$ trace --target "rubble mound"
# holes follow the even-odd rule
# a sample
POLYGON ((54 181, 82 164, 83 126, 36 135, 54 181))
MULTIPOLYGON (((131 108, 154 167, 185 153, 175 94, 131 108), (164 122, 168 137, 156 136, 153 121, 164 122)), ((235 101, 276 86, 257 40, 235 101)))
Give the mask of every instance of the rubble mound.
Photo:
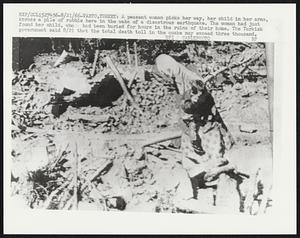
MULTIPOLYGON (((130 101, 120 85, 118 77, 103 61, 95 68, 92 64, 78 60, 55 65, 60 56, 56 54, 41 54, 36 56, 33 63, 28 69, 15 72, 12 81, 12 136, 13 140, 12 161, 13 165, 12 178, 13 195, 23 196, 31 208, 61 209, 110 210, 188 213, 198 213, 214 206, 214 186, 199 191, 199 201, 196 200, 195 209, 188 207, 174 199, 180 191, 180 178, 186 171, 182 168, 180 145, 175 146, 169 141, 143 146, 149 139, 154 139, 163 132, 178 131, 180 118, 177 93, 172 79, 166 80, 151 73, 151 65, 136 66, 120 64, 115 51, 102 51, 99 56, 110 54, 128 90, 134 101, 130 101), (92 89, 88 92, 73 98, 76 87, 83 90, 92 89), (69 89, 63 88, 66 77, 68 81, 69 89)), ((258 143, 264 149, 269 149, 270 145, 267 83, 263 66, 253 63, 246 65, 255 56, 261 64, 264 60, 259 57, 262 50, 259 44, 255 45, 228 43, 215 46, 205 47, 193 43, 177 56, 186 67, 194 71, 203 77, 209 77, 216 71, 228 66, 232 61, 235 66, 241 61, 244 63, 214 77, 215 82, 210 89, 219 111, 235 140, 235 146, 232 154, 238 164, 240 160, 236 159, 245 146, 256 148, 258 143)), ((226 196, 217 198, 233 211, 242 210, 236 191, 236 184, 225 180, 223 186, 226 196)), ((251 156, 251 150, 246 154, 251 156)), ((251 165, 244 169, 250 169, 251 165)))

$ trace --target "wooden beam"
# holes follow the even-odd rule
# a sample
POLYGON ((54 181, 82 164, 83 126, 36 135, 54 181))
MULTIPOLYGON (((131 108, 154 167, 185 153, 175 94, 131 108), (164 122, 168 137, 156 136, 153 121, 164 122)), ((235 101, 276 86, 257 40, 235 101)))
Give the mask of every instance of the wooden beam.
POLYGON ((131 65, 131 58, 129 48, 129 44, 127 40, 126 43, 126 49, 128 61, 128 64, 131 65))
POLYGON ((137 69, 138 65, 138 61, 137 48, 137 44, 138 43, 134 42, 134 46, 135 60, 135 66, 137 69))
POLYGON ((125 83, 117 68, 116 67, 109 56, 107 56, 106 59, 107 63, 112 70, 117 79, 121 86, 123 90, 128 99, 137 110, 141 113, 142 113, 142 110, 139 108, 134 99, 129 92, 125 83))
POLYGON ((92 78, 95 74, 96 66, 99 54, 99 50, 97 49, 95 52, 94 60, 92 68, 91 74, 92 78))

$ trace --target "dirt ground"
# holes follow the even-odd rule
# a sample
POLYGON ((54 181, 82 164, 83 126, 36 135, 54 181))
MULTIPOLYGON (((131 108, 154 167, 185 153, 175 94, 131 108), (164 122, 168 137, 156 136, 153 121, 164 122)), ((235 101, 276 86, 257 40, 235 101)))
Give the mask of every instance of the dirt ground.
MULTIPOLYGON (((143 144, 159 138, 163 135, 177 134, 179 127, 178 107, 175 90, 171 83, 155 77, 150 73, 152 65, 143 65, 136 67, 129 65, 115 63, 118 69, 143 113, 139 114, 133 106, 127 103, 118 82, 109 67, 97 67, 95 77, 89 76, 93 65, 79 61, 72 61, 53 68, 59 54, 42 54, 35 57, 34 64, 27 69, 16 72, 13 79, 12 122, 12 200, 19 206, 34 208, 59 209, 112 210, 160 212, 207 213, 236 212, 256 214, 260 211, 261 204, 266 203, 267 211, 272 201, 271 191, 272 183, 272 151, 270 137, 267 85, 266 78, 256 76, 256 80, 246 80, 229 84, 218 84, 212 91, 218 110, 233 136, 235 144, 224 156, 240 170, 251 177, 241 179, 225 178, 217 190, 211 188, 199 189, 197 203, 185 205, 175 199, 179 183, 178 179, 184 171, 182 167, 180 145, 171 145, 171 141, 157 143, 142 149, 143 144), (86 87, 86 82, 92 86, 92 91, 69 103, 65 101, 56 93, 67 83, 81 89, 86 87), (108 200, 122 198, 116 206, 109 205, 108 200), (121 201, 125 201, 126 208, 121 207, 121 201), (216 199, 219 208, 214 210, 216 199)), ((185 65, 192 70, 203 64, 201 60, 185 65)), ((260 66, 256 69, 261 76, 266 71, 264 66, 260 66)), ((212 57, 216 58, 219 48, 210 49, 212 57)), ((195 58, 193 51, 189 50, 189 58, 195 58)), ((249 49, 248 55, 258 49, 249 49)), ((222 82, 226 78, 217 78, 222 82)), ((210 67, 214 62, 205 66, 210 67)))

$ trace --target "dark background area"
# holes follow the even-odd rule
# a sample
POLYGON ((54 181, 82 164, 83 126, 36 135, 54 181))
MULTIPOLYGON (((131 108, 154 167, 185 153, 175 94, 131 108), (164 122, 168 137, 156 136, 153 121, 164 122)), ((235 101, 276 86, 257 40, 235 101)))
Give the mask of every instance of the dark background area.
MULTIPOLYGON (((119 63, 126 63, 126 45, 128 44, 130 53, 134 54, 133 42, 137 42, 137 49, 139 57, 141 63, 148 64, 153 64, 156 57, 160 54, 175 54, 181 52, 185 49, 187 44, 196 44, 205 47, 209 46, 212 42, 203 41, 205 42, 197 41, 198 42, 190 41, 181 41, 159 40, 145 40, 123 39, 111 39, 79 38, 30 38, 15 37, 13 39, 12 66, 14 71, 28 68, 33 63, 35 55, 46 53, 54 53, 61 54, 63 50, 74 53, 79 55, 82 61, 93 62, 95 49, 111 51, 113 50, 118 51, 119 63)), ((214 42, 215 45, 225 45, 229 42, 214 42)), ((183 55, 179 60, 183 61, 188 58, 183 55)))

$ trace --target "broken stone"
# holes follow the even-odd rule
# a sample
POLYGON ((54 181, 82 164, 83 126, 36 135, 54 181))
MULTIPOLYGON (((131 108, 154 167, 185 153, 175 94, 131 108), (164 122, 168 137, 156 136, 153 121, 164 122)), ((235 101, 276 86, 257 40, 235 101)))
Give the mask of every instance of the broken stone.
POLYGON ((254 95, 257 91, 257 88, 254 82, 244 82, 242 85, 242 97, 246 97, 254 95))
POLYGON ((239 130, 242 132, 249 133, 253 133, 257 132, 257 127, 255 125, 249 124, 241 124, 243 125, 239 125, 239 130))
POLYGON ((148 149, 147 147, 147 152, 148 152, 157 157, 158 157, 161 155, 161 151, 160 153, 159 149, 154 148, 150 148, 148 149))
POLYGON ((142 179, 138 180, 137 180, 133 182, 133 184, 135 187, 139 187, 145 183, 142 179))
POLYGON ((124 198, 120 196, 114 196, 106 199, 106 203, 107 207, 120 210, 122 211, 125 210, 127 204, 124 198))
POLYGON ((147 166, 143 163, 145 162, 142 162, 135 160, 131 158, 128 158, 124 163, 124 165, 126 169, 126 171, 130 174, 134 173, 135 174, 141 174, 143 170, 147 168, 147 166))
POLYGON ((32 63, 28 68, 30 71, 34 69, 35 67, 36 69, 36 64, 34 63, 32 63))
POLYGON ((125 157, 128 151, 128 148, 126 144, 119 146, 116 148, 115 148, 118 154, 118 156, 123 157, 125 157))

